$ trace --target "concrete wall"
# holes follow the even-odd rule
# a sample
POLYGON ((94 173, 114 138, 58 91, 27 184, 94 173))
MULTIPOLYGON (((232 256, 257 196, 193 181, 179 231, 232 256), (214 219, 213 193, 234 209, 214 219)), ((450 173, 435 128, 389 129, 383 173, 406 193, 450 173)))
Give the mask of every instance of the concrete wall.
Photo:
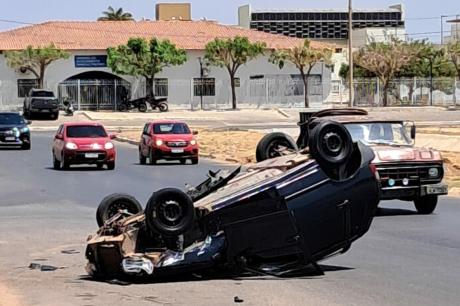
MULTIPOLYGON (((188 108, 199 103, 200 97, 193 97, 193 78, 200 78, 200 67, 198 58, 204 56, 203 51, 188 51, 187 56, 187 62, 181 66, 169 67, 157 75, 157 78, 168 78, 168 83, 169 101, 172 107, 188 108)), ((277 96, 273 96, 270 101, 265 97, 260 97, 261 101, 253 101, 250 90, 250 77, 254 75, 262 75, 266 78, 281 78, 285 76, 300 74, 296 68, 288 64, 281 70, 276 66, 268 62, 268 58, 264 56, 250 62, 239 69, 237 75, 240 79, 240 86, 237 90, 238 101, 242 103, 253 104, 281 103, 293 106, 303 102, 303 96, 297 96, 288 101, 277 101, 277 96)), ((45 87, 54 90, 56 94, 59 83, 77 74, 88 71, 101 71, 111 73, 110 68, 75 68, 74 61, 74 55, 105 55, 105 51, 73 51, 69 59, 56 61, 49 66, 45 75, 45 87)), ((26 74, 15 71, 7 66, 4 56, 0 54, 0 105, 22 105, 23 98, 18 97, 17 79, 35 78, 30 73, 26 74)), ((206 77, 216 78, 216 96, 203 97, 204 104, 225 107, 230 105, 231 97, 229 76, 226 69, 210 66, 206 77)), ((322 82, 323 94, 311 96, 311 102, 320 104, 329 95, 331 75, 331 70, 322 64, 318 64, 313 70, 312 74, 322 75, 322 82)), ((132 77, 126 76, 119 76, 132 84, 132 89, 136 91, 142 90, 142 82, 132 77)), ((284 92, 285 88, 279 88, 280 92, 284 92)), ((284 86, 290 86, 290 84, 280 84, 284 86)))

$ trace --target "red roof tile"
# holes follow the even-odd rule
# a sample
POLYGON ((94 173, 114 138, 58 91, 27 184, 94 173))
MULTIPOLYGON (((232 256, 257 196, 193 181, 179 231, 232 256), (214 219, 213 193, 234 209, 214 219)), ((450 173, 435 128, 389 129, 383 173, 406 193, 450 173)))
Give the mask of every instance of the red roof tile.
MULTIPOLYGON (((44 46, 53 43, 59 48, 69 50, 100 50, 124 44, 132 37, 143 37, 147 38, 156 37, 162 39, 169 39, 181 48, 189 50, 202 50, 207 43, 216 38, 229 38, 237 36, 246 36, 253 42, 258 41, 266 43, 268 48, 291 48, 301 44, 304 40, 231 26, 222 25, 214 22, 204 21, 88 21, 51 21, 40 24, 29 26, 7 31, 0 32, 0 50, 19 50, 31 45, 35 47, 44 46)), ((323 47, 327 45, 317 42, 312 42, 312 47, 323 47)))

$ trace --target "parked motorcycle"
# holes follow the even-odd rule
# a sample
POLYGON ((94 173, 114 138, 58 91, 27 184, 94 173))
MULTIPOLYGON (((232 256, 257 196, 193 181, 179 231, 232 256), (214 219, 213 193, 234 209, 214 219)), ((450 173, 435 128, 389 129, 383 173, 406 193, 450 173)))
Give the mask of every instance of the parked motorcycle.
POLYGON ((73 116, 74 114, 74 109, 72 101, 71 102, 68 98, 64 98, 63 102, 65 115, 68 116, 73 116))
POLYGON ((168 104, 167 99, 166 97, 162 98, 155 98, 154 96, 152 97, 146 97, 146 100, 150 105, 153 110, 157 109, 161 112, 167 112, 169 108, 168 104))
POLYGON ((137 108, 141 112, 147 112, 147 104, 149 104, 153 111, 157 109, 161 112, 165 112, 169 109, 168 105, 167 98, 155 98, 153 95, 144 97, 132 100, 127 99, 127 98, 122 100, 118 107, 119 111, 128 111, 137 108))

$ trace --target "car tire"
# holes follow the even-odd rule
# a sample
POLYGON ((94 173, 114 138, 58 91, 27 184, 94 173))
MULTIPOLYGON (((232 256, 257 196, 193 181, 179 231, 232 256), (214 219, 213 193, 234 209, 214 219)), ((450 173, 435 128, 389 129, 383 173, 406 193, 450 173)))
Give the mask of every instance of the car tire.
POLYGON ((111 162, 107 162, 107 169, 110 170, 114 170, 115 168, 115 161, 109 161, 111 162))
POLYGON ((154 157, 153 152, 150 148, 149 153, 149 164, 152 165, 156 165, 157 161, 158 160, 154 157))
POLYGON ((342 124, 331 121, 324 121, 320 123, 313 129, 309 139, 309 149, 312 156, 321 166, 327 169, 335 169, 347 163, 353 152, 353 142, 350 134, 346 128, 342 124))
POLYGON ((415 206, 418 213, 419 214, 425 215, 432 214, 434 211, 437 205, 438 200, 438 196, 434 195, 428 195, 415 199, 414 202, 415 206))
POLYGON ((199 158, 197 157, 193 158, 192 157, 191 161, 193 165, 194 165, 198 164, 199 160, 199 158))
POLYGON ((256 158, 257 162, 261 162, 265 160, 277 157, 283 155, 279 151, 280 147, 284 147, 290 150, 294 151, 298 151, 298 148, 294 140, 288 135, 284 133, 276 132, 275 133, 271 133, 264 136, 259 142, 256 149, 256 158))
POLYGON ((31 148, 31 142, 27 142, 29 143, 23 143, 21 147, 22 150, 30 150, 31 148))
POLYGON ((59 117, 59 110, 58 112, 54 112, 50 114, 50 119, 55 120, 57 120, 59 117))
POLYGON ((139 112, 143 112, 143 113, 147 112, 147 104, 145 102, 141 102, 138 107, 139 112))
POLYGON ((96 165, 97 169, 101 170, 102 169, 103 169, 104 164, 100 163, 97 163, 96 165))
POLYGON ((65 161, 64 157, 61 157, 60 166, 58 167, 62 170, 68 170, 70 166, 70 164, 66 161, 65 161))
POLYGON ((147 228, 153 233, 158 233, 167 236, 172 237, 180 235, 184 233, 193 225, 195 213, 192 199, 185 193, 179 189, 171 188, 166 188, 153 193, 148 202, 145 210, 146 222, 147 228))
POLYGON ((146 158, 142 153, 140 146, 139 148, 139 162, 141 165, 145 165, 146 163, 146 158))
POLYGON ((158 108, 160 112, 167 112, 169 108, 168 104, 166 102, 162 102, 158 104, 158 108))
POLYGON ((53 169, 56 170, 60 170, 60 164, 59 160, 57 160, 53 152, 53 169))
POLYGON ((124 209, 133 214, 137 214, 142 212, 142 207, 138 201, 131 195, 119 193, 115 193, 108 196, 103 199, 100 203, 97 210, 96 215, 97 225, 98 223, 99 227, 103 226, 105 222, 116 214, 120 209, 124 209))

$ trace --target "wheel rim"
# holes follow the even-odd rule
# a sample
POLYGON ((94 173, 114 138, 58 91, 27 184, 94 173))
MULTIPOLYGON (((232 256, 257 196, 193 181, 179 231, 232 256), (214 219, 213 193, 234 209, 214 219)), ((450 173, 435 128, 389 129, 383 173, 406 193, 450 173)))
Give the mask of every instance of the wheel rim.
POLYGON ((186 209, 179 201, 173 200, 167 200, 161 202, 157 207, 155 214, 159 221, 165 225, 169 227, 176 226, 182 222, 184 216, 184 212, 186 209))
POLYGON ((283 154, 282 152, 291 147, 289 143, 287 141, 283 140, 276 140, 271 143, 270 144, 267 149, 267 155, 271 158, 282 156, 283 154))
POLYGON ((112 218, 115 215, 121 211, 125 210, 129 212, 129 207, 130 205, 128 203, 120 201, 121 202, 116 202, 110 205, 107 211, 107 215, 108 219, 112 218))
POLYGON ((322 143, 328 153, 335 156, 339 155, 343 148, 343 141, 339 134, 338 134, 334 132, 329 132, 324 135, 322 143))

